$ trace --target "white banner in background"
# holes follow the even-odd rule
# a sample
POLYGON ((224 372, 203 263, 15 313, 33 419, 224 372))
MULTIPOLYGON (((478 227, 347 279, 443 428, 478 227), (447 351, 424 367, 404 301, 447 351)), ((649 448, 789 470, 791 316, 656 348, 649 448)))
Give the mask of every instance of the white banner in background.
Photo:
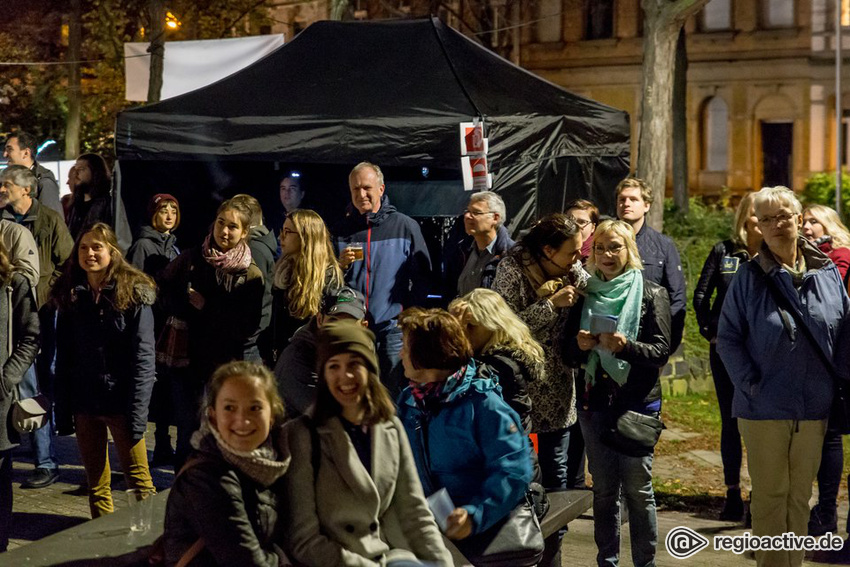
MULTIPOLYGON (((170 98, 206 86, 248 66, 283 45, 285 37, 281 34, 211 40, 165 42, 162 100, 170 98)), ((147 101, 150 64, 149 43, 124 43, 126 87, 126 99, 130 101, 147 101)))

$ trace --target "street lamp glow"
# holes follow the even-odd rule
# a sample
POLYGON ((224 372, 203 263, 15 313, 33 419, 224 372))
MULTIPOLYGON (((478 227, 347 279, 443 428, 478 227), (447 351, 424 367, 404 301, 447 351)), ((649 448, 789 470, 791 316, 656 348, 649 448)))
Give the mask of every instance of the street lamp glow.
POLYGON ((169 10, 166 14, 165 26, 173 30, 179 29, 182 25, 182 22, 171 12, 169 10))

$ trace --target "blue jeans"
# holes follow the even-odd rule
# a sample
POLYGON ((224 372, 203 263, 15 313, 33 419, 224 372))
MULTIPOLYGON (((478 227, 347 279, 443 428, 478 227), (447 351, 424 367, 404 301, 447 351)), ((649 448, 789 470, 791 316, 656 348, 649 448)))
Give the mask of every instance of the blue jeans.
POLYGON ((401 382, 403 378, 403 373, 393 371, 400 363, 400 353, 402 346, 403 334, 395 319, 384 323, 378 324, 372 329, 376 336, 376 350, 379 363, 381 380, 390 392, 392 399, 396 399, 401 391, 401 382))
POLYGON ((656 505, 651 481, 652 455, 645 457, 630 457, 619 453, 602 443, 602 435, 608 422, 608 414, 601 412, 579 411, 579 420, 585 442, 589 469, 593 479, 593 492, 594 536, 598 550, 597 565, 602 567, 619 565, 620 532, 620 511, 621 495, 625 499, 629 513, 629 523, 632 557, 635 567, 654 567, 658 535, 657 530, 656 505))
POLYGON ((562 490, 568 487, 568 472, 567 459, 570 441, 570 433, 569 428, 546 432, 538 432, 538 459, 542 475, 542 484, 548 490, 562 490))
MULTIPOLYGON (((54 430, 52 408, 48 413, 49 418, 44 426, 29 435, 34 453, 34 463, 36 468, 55 470, 59 467, 53 442, 54 430)), ((19 387, 20 394, 24 398, 33 397, 40 392, 35 365, 31 365, 27 370, 19 387)), ((46 392, 41 392, 46 394, 52 400, 51 396, 46 392)))

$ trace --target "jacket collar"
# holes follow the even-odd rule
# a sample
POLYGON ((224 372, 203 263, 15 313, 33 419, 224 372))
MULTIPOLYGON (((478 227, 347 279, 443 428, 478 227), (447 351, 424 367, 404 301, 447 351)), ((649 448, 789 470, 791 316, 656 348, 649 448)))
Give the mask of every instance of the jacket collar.
MULTIPOLYGON (((797 242, 798 252, 802 254, 806 264, 807 272, 822 269, 831 265, 832 263, 826 255, 802 236, 798 236, 797 242)), ((757 261, 764 272, 768 274, 782 267, 764 241, 759 252, 755 257, 753 261, 757 261)))
MULTIPOLYGON (((38 214, 39 206, 37 198, 32 197, 31 205, 28 211, 24 215, 21 222, 24 223, 34 223, 38 214)), ((15 214, 10 205, 3 209, 2 214, 2 218, 15 222, 15 214)))
MULTIPOLYGON (((364 509, 377 509, 380 502, 380 497, 376 486, 372 479, 372 471, 366 471, 356 452, 353 447, 348 435, 338 417, 333 417, 315 428, 321 440, 320 446, 322 454, 334 464, 337 471, 353 492, 364 498, 363 505, 364 509)), ((381 428, 381 424, 372 426, 371 442, 373 453, 373 469, 377 470, 381 464, 374 452, 378 437, 384 435, 378 433, 381 428)))

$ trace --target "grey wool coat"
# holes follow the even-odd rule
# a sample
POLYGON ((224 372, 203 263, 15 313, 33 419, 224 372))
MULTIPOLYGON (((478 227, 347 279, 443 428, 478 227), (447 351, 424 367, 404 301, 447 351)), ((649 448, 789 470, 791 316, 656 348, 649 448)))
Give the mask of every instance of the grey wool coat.
POLYGON ((286 430, 292 460, 284 482, 289 509, 282 514, 287 538, 287 551, 297 564, 309 567, 382 567, 390 560, 415 559, 451 566, 451 557, 443 544, 442 537, 425 500, 405 430, 397 417, 371 427, 372 475, 367 473, 339 419, 335 417, 316 427, 320 450, 318 474, 314 476, 312 461, 312 442, 308 421, 303 418, 287 423, 286 430))

